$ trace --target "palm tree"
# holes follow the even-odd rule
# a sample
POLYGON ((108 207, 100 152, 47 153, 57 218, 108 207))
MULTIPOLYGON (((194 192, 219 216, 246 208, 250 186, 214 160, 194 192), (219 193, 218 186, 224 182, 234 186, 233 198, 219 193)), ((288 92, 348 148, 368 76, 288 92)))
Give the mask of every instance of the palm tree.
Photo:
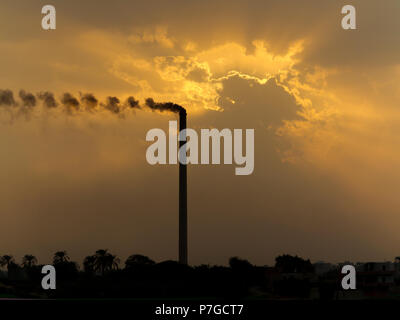
POLYGON ((109 254, 107 260, 107 269, 110 270, 118 270, 119 266, 120 260, 116 255, 109 254))
POLYGON ((0 257, 0 266, 2 267, 7 266, 7 269, 9 269, 10 265, 14 263, 14 259, 12 255, 2 255, 4 256, 0 257))
POLYGON ((23 257, 22 264, 23 266, 27 268, 30 268, 37 263, 37 258, 33 255, 27 254, 23 257))
POLYGON ((103 276, 106 271, 108 271, 118 269, 118 265, 120 261, 115 255, 113 255, 106 250, 102 249, 98 250, 97 250, 94 256, 95 258, 94 267, 95 271, 96 271, 100 272, 103 276))
POLYGON ((67 262, 70 259, 66 251, 57 251, 54 255, 53 260, 53 264, 58 264, 67 262))
POLYGON ((101 274, 104 274, 104 272, 107 266, 107 254, 108 254, 107 250, 99 249, 101 250, 97 250, 95 254, 95 270, 98 271, 100 270, 101 274))
POLYGON ((96 266, 96 257, 95 255, 91 255, 86 257, 83 262, 84 270, 87 273, 94 273, 96 266))

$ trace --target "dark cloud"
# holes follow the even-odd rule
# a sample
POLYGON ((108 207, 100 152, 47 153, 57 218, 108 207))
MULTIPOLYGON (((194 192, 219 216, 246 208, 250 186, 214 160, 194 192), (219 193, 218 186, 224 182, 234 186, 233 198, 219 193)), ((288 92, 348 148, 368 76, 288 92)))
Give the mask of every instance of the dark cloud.
POLYGON ((224 88, 221 94, 221 105, 224 109, 224 112, 215 113, 214 117, 218 120, 219 125, 229 125, 237 127, 253 127, 262 123, 265 129, 270 126, 275 129, 282 125, 284 121, 297 120, 301 119, 300 112, 302 107, 296 104, 295 98, 289 94, 272 79, 263 84, 261 84, 254 80, 248 80, 235 76, 223 81, 224 88))
MULTIPOLYGON (((276 151, 274 131, 284 120, 301 119, 295 99, 272 80, 263 85, 256 81, 234 77, 224 81, 219 101, 225 112, 206 113, 189 119, 189 126, 195 128, 256 128, 256 147, 255 174, 240 178, 233 175, 232 166, 192 166, 190 170, 189 214, 191 221, 192 262, 225 263, 230 255, 243 255, 260 263, 273 263, 273 257, 283 251, 319 259, 386 259, 396 252, 398 221, 396 213, 396 197, 386 202, 371 182, 376 208, 369 205, 361 190, 377 168, 392 168, 388 163, 375 161, 368 153, 357 162, 357 149, 363 145, 379 146, 363 139, 356 144, 341 144, 325 155, 314 147, 318 162, 300 166, 283 163, 276 151), (346 164, 353 169, 364 168, 360 179, 350 173, 344 183, 338 182, 346 164), (339 166, 333 160, 337 151, 347 162, 339 166), (220 242, 222 229, 225 241, 220 242), (367 167, 365 159, 374 164, 367 167)), ((357 12, 358 30, 345 32, 340 26, 342 2, 313 0, 256 0, 252 1, 152 0, 141 2, 95 0, 59 2, 57 8, 75 31, 71 40, 70 29, 57 30, 58 37, 47 56, 34 45, 20 47, 33 38, 47 37, 40 29, 25 27, 37 23, 37 3, 23 0, 24 13, 20 11, 21 2, 5 0, 2 9, 5 24, 12 25, 16 15, 26 22, 4 34, 5 47, 1 59, 3 87, 28 86, 36 82, 39 72, 50 75, 40 79, 42 88, 53 88, 54 72, 59 72, 56 78, 70 80, 72 85, 120 95, 130 91, 135 85, 108 75, 106 57, 87 54, 87 46, 76 51, 76 34, 95 32, 95 36, 111 35, 127 39, 135 32, 148 32, 150 39, 156 25, 167 26, 167 36, 174 39, 175 47, 165 49, 165 55, 187 56, 184 46, 190 40, 196 45, 190 55, 231 42, 246 46, 248 56, 255 52, 254 40, 265 40, 268 52, 275 54, 285 53, 295 41, 304 40, 304 51, 295 57, 299 62, 293 68, 306 78, 309 68, 322 67, 335 72, 338 83, 346 86, 356 101, 354 107, 372 92, 388 90, 388 73, 376 76, 370 72, 376 66, 387 66, 395 71, 400 49, 399 35, 398 1, 352 0, 357 12), (59 61, 89 69, 91 73, 81 74, 80 69, 73 78, 68 67, 61 71, 47 66, 60 65, 59 61), (382 83, 358 94, 353 94, 357 82, 367 83, 371 80, 382 83), (352 70, 354 77, 341 74, 341 69, 352 70)), ((174 188, 176 169, 172 166, 151 167, 144 161, 145 148, 141 145, 132 145, 135 139, 129 139, 129 145, 119 146, 127 140, 123 132, 142 139, 149 128, 167 126, 167 120, 154 117, 146 123, 146 114, 139 113, 140 120, 124 132, 121 124, 108 130, 99 130, 95 142, 84 133, 79 133, 82 139, 71 138, 71 143, 62 143, 71 132, 69 127, 58 136, 52 135, 19 134, 7 139, 17 141, 12 147, 27 153, 29 157, 3 157, 1 177, 8 182, 0 192, 7 228, 0 236, 3 244, 11 238, 19 238, 9 245, 22 255, 29 245, 46 257, 56 245, 66 245, 81 255, 111 243, 127 255, 132 248, 127 243, 136 243, 142 251, 157 258, 174 256, 176 252, 176 196, 165 192, 165 186, 174 188), (82 159, 93 159, 90 163, 75 168, 76 150, 81 151, 82 159), (106 165, 91 179, 84 179, 89 169, 99 167, 103 161, 106 165), (91 236, 87 242, 79 241, 89 228, 91 236), (72 172, 60 170, 64 158, 72 172), (129 165, 116 173, 115 164, 125 163, 129 165), (121 133, 119 139, 106 136, 111 132, 121 133), (119 155, 126 150, 132 150, 132 156, 119 155), (71 172, 76 174, 76 179, 68 182, 71 172), (15 177, 9 179, 11 169, 16 171, 15 177), (49 145, 49 149, 29 147, 49 145), (38 167, 44 173, 38 178, 38 167)), ((164 51, 146 43, 136 46, 127 41, 139 58, 149 61, 155 56, 163 56, 164 51)), ((110 96, 102 105, 115 114, 131 104, 110 96)), ((164 95, 169 89, 146 72, 135 77, 146 81, 164 95)), ((170 110, 174 104, 157 104, 150 98, 145 105, 152 110, 170 110)), ((93 95, 79 98, 86 109, 96 108, 98 101, 93 95)), ((196 69, 187 75, 188 80, 202 81, 207 75, 196 69)), ((41 97, 46 107, 56 107, 56 102, 51 92, 41 97)), ((379 190, 398 190, 398 184, 384 184, 379 190)), ((362 116, 354 118, 357 128, 364 128, 362 116)), ((376 103, 378 114, 390 103, 376 103)), ((2 149, 10 149, 6 139, 1 139, 2 149)), ((382 113, 393 127, 395 118, 382 113)), ((397 90, 396 86, 386 95, 389 99, 397 90)), ((3 128, 1 136, 8 137, 10 132, 3 128)), ((374 136, 380 136, 383 130, 374 130, 374 136)), ((8 105, 15 105, 12 99, 6 98, 8 105)), ((339 96, 344 103, 350 96, 339 96)), ((390 170, 390 176, 395 176, 397 170, 390 170)), ((388 175, 382 174, 382 179, 391 179, 388 175)), ((394 137, 398 136, 394 130, 389 133, 394 137)), ((179 65, 187 71, 189 65, 179 65)))

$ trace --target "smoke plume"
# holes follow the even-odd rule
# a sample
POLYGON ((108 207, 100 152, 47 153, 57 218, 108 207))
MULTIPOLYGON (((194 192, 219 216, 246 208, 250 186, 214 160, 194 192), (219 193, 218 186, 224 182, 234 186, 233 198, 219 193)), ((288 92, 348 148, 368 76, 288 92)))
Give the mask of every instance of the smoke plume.
POLYGON ((1 105, 10 106, 15 106, 16 104, 14 98, 13 93, 11 90, 5 89, 7 90, 1 90, 0 88, 0 107, 1 105))
POLYGON ((109 96, 111 97, 107 97, 107 100, 105 104, 102 104, 103 107, 108 110, 112 112, 113 113, 118 114, 120 111, 120 104, 119 106, 120 101, 117 97, 113 97, 109 96))
POLYGON ((126 102, 126 106, 127 105, 131 108, 133 109, 138 108, 136 109, 141 109, 140 104, 139 106, 139 101, 134 99, 135 98, 131 96, 129 97, 128 98, 126 102))
POLYGON ((74 109, 75 111, 79 110, 79 108, 80 104, 78 100, 69 93, 64 93, 64 94, 61 99, 62 104, 65 106, 68 113, 72 113, 74 109))
POLYGON ((20 90, 19 92, 19 96, 22 101, 22 106, 28 108, 32 108, 36 106, 36 100, 35 96, 31 93, 25 92, 25 90, 20 90))
POLYGON ((94 110, 97 106, 98 105, 98 101, 94 95, 90 93, 86 93, 88 94, 81 94, 81 95, 80 99, 82 104, 84 105, 86 109, 90 111, 94 110))
POLYGON ((53 93, 49 92, 41 92, 37 95, 39 99, 43 101, 43 105, 48 108, 55 108, 59 105, 58 104, 55 99, 53 93))
POLYGON ((157 103, 151 98, 147 98, 145 102, 146 106, 153 110, 157 110, 163 112, 163 111, 167 111, 177 113, 186 113, 186 110, 181 106, 170 102, 164 103, 157 103))
MULTIPOLYGON (((50 109, 56 109, 60 103, 64 107, 67 114, 72 115, 77 115, 79 110, 79 114, 86 111, 92 113, 102 112, 102 110, 107 110, 119 117, 124 118, 127 113, 131 110, 142 110, 149 109, 153 111, 180 113, 186 114, 186 110, 180 105, 170 102, 162 103, 153 101, 153 98, 147 98, 143 106, 133 96, 129 96, 122 104, 118 97, 112 96, 108 96, 105 101, 100 103, 98 99, 91 93, 79 93, 79 99, 73 96, 71 93, 67 92, 61 96, 58 102, 53 93, 48 91, 44 91, 40 92, 35 95, 24 90, 20 90, 18 95, 19 101, 15 101, 13 91, 6 89, 7 90, 0 89, 0 106, 17 107, 17 116, 24 114, 29 120, 36 104, 41 99, 43 108, 50 109), (100 105, 103 108, 96 108, 100 105)), ((6 108, 11 113, 11 117, 14 117, 14 108, 6 108)))

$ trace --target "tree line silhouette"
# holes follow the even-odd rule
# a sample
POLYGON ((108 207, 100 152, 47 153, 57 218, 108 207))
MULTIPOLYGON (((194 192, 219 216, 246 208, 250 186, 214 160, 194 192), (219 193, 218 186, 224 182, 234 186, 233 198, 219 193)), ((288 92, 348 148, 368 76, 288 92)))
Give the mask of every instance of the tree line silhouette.
MULTIPOLYGON (((3 270, 0 274, 0 297, 87 298, 158 298, 169 297, 173 298, 194 297, 220 298, 225 297, 258 297, 262 298, 279 297, 290 297, 305 298, 309 296, 312 285, 309 275, 313 274, 313 266, 310 261, 296 256, 284 255, 276 257, 274 267, 252 265, 249 261, 235 257, 229 258, 229 266, 206 265, 192 266, 181 264, 176 261, 168 260, 157 263, 148 257, 140 254, 133 254, 127 258, 122 266, 119 258, 105 249, 99 249, 95 253, 84 258, 81 269, 77 262, 72 261, 66 251, 56 251, 53 256, 53 264, 56 270, 57 290, 42 290, 41 281, 44 275, 40 273, 42 268, 35 256, 31 254, 24 255, 20 264, 16 263, 12 255, 0 255, 0 265, 3 270), (281 278, 279 274, 288 274, 292 276, 281 278), (292 275, 303 275, 301 278, 292 275)), ((335 289, 330 284, 330 292, 335 289)))
MULTIPOLYGON (((108 252, 108 250, 100 249, 94 255, 88 256, 83 260, 84 271, 88 273, 99 273, 103 275, 108 271, 119 269, 118 268, 120 260, 114 255, 108 252)), ((26 270, 31 269, 37 266, 38 261, 35 255, 27 254, 22 257, 22 262, 19 266, 12 255, 6 255, 0 256, 0 267, 5 267, 9 273, 15 270, 22 269, 26 270)), ((66 251, 57 251, 53 257, 53 264, 55 267, 68 266, 71 270, 75 269, 78 273, 79 267, 76 262, 72 262, 66 251)), ((127 263, 132 260, 136 260, 135 255, 128 258, 127 263)))

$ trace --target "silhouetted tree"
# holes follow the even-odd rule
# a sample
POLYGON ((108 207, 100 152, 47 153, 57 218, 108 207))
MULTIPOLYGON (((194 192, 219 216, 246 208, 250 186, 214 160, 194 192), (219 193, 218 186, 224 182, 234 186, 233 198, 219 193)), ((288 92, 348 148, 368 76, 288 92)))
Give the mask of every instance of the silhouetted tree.
POLYGON ((108 250, 101 249, 96 251, 95 258, 95 271, 100 272, 103 276, 105 272, 113 270, 118 269, 119 259, 114 255, 108 252, 108 250))
POLYGON ((23 277, 22 269, 18 264, 13 261, 10 261, 7 267, 8 271, 8 279, 13 280, 21 280, 23 277))
POLYGON ((285 254, 280 256, 276 257, 275 262, 276 260, 275 266, 280 272, 287 273, 304 273, 313 272, 313 267, 309 259, 305 260, 297 256, 293 256, 285 254))
POLYGON ((69 261, 69 256, 68 256, 66 251, 58 251, 54 254, 53 259, 53 264, 57 264, 62 263, 69 261))
POLYGON ((70 259, 66 251, 58 251, 54 254, 53 259, 53 264, 56 269, 57 273, 57 281, 63 283, 68 283, 77 278, 79 273, 79 269, 77 263, 72 261, 70 261, 70 259))
POLYGON ((23 256, 22 265, 26 268, 30 268, 36 264, 37 262, 37 258, 33 255, 27 254, 23 256))
POLYGON ((6 266, 7 268, 7 270, 9 270, 11 265, 14 263, 14 259, 12 255, 2 255, 4 256, 0 257, 0 266, 2 267, 6 266))
POLYGON ((230 257, 229 263, 230 267, 235 270, 248 270, 252 268, 252 264, 248 261, 244 259, 241 259, 237 257, 232 257, 231 259, 230 257))
POLYGON ((127 269, 131 269, 137 267, 150 266, 155 264, 155 262, 148 257, 143 255, 137 254, 136 254, 128 257, 125 263, 125 268, 127 269))
POLYGON ((237 257, 233 257, 229 259, 229 264, 233 272, 234 290, 231 291, 231 294, 236 295, 245 295, 248 291, 249 287, 254 284, 255 276, 255 269, 251 263, 245 259, 241 259, 237 257))
POLYGON ((91 255, 86 257, 83 262, 84 270, 87 273, 92 274, 95 272, 96 266, 96 257, 95 255, 91 255))

